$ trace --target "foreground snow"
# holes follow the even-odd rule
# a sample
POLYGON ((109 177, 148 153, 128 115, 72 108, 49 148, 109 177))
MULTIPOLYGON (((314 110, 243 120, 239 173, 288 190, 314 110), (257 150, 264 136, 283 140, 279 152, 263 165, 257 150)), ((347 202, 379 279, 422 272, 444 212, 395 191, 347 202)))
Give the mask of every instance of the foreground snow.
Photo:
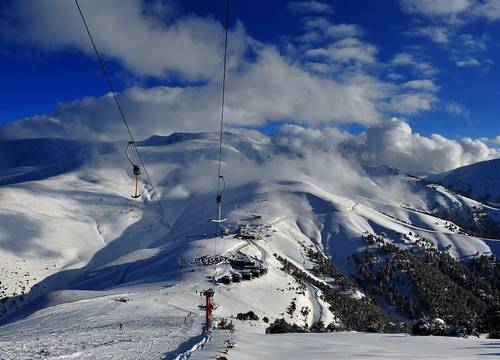
POLYGON ((291 360, 300 359, 362 359, 366 358, 377 359, 475 359, 485 355, 491 357, 500 356, 500 344, 499 340, 479 339, 465 339, 442 337, 415 337, 402 334, 394 334, 339 333, 317 334, 296 334, 266 335, 246 332, 236 334, 236 344, 234 352, 230 353, 230 359, 237 360, 264 359, 287 359, 291 360))

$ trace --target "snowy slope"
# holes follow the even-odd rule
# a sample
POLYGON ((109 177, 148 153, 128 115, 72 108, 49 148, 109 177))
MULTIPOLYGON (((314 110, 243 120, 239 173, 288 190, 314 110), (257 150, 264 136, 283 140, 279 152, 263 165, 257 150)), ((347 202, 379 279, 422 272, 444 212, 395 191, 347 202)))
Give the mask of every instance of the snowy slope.
POLYGON ((371 334, 353 333, 264 335, 252 329, 244 328, 235 335, 236 348, 233 352, 229 352, 230 359, 241 360, 279 358, 292 360, 299 359, 343 359, 347 360, 354 359, 423 359, 472 359, 498 355, 498 341, 485 339, 463 339, 436 337, 413 337, 402 334, 371 334))
POLYGON ((440 174, 430 176, 429 179, 440 183, 447 186, 456 191, 465 194, 470 197, 479 200, 497 203, 500 203, 500 159, 492 159, 494 160, 485 161, 465 166, 440 174))
MULTIPOLYGON (((216 316, 229 318, 239 312, 254 311, 260 318, 267 316, 271 321, 284 317, 290 322, 311 325, 320 319, 326 324, 338 322, 337 315, 322 298, 321 290, 309 284, 302 292, 296 279, 280 270, 283 265, 273 256, 276 252, 304 270, 313 267, 304 250, 310 248, 324 252, 345 272, 354 270, 346 257, 365 246, 360 237, 368 232, 380 235, 400 246, 412 246, 405 234, 411 232, 425 238, 440 249, 450 246, 450 254, 462 260, 476 254, 499 253, 498 241, 461 234, 446 221, 435 216, 440 209, 453 209, 452 216, 467 214, 473 206, 483 206, 470 199, 450 193, 444 188, 431 187, 408 175, 382 168, 353 168, 345 180, 334 162, 318 167, 296 148, 235 134, 225 134, 223 170, 229 186, 224 196, 223 209, 229 234, 222 239, 213 237, 215 205, 217 142, 216 134, 175 134, 168 137, 155 136, 140 143, 140 148, 173 230, 172 237, 152 196, 150 186, 141 182, 141 199, 130 199, 133 183, 130 167, 123 155, 123 144, 84 144, 52 139, 37 140, 35 144, 1 144, 0 149, 10 158, 0 169, 0 254, 2 260, 1 285, 7 299, 0 329, 0 357, 21 359, 37 357, 112 358, 174 358, 202 340, 199 336, 204 316, 199 292, 211 286, 211 278, 223 276, 232 269, 226 261, 214 266, 203 266, 196 261, 203 255, 223 255, 231 258, 242 252, 265 265, 270 271, 262 278, 228 285, 216 284, 216 316), (263 240, 249 241, 233 237, 240 225, 258 233, 263 240), (297 311, 285 312, 292 301, 296 303, 297 311), (179 256, 185 266, 179 270, 179 256)), ((498 219, 498 209, 487 208, 493 218, 498 219)))

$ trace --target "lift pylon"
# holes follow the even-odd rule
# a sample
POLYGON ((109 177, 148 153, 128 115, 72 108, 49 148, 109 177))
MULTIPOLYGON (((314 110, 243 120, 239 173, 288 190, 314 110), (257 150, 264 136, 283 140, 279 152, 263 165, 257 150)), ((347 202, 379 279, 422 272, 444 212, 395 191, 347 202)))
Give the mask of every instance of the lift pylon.
POLYGON ((214 290, 212 289, 207 289, 203 294, 205 297, 205 305, 206 319, 204 327, 204 331, 207 332, 211 329, 212 323, 213 298, 214 294, 214 290))

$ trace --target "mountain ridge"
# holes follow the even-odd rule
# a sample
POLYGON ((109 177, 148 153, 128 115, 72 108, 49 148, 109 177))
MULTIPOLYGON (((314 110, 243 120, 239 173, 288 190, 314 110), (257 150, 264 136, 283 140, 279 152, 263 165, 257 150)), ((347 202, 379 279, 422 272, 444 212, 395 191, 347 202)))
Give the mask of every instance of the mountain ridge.
POLYGON ((433 175, 428 177, 429 180, 437 182, 446 186, 455 191, 482 202, 500 203, 500 158, 497 158, 468 165, 439 174, 433 175))

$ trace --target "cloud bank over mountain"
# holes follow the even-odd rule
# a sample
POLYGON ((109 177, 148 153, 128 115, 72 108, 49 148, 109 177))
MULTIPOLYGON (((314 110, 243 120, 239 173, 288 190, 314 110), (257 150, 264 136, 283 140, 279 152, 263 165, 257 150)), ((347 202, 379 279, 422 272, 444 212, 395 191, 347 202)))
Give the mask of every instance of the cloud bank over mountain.
POLYGON ((389 165, 413 174, 426 173, 437 173, 479 161, 500 157, 500 151, 489 147, 484 141, 467 138, 456 140, 452 140, 436 134, 426 137, 414 132, 408 123, 395 118, 380 125, 370 127, 365 131, 358 135, 342 132, 335 128, 328 128, 319 130, 287 125, 281 128, 281 132, 277 136, 277 141, 295 145, 300 148, 314 149, 328 153, 342 154, 344 158, 355 160, 355 162, 374 166, 381 165, 389 165))
MULTIPOLYGON (((271 141, 291 143, 301 148, 338 155, 346 159, 371 165, 387 164, 411 172, 421 173, 446 171, 459 166, 500 156, 492 140, 452 139, 436 134, 424 136, 414 132, 408 122, 390 118, 414 115, 441 107, 459 117, 470 112, 459 103, 443 102, 440 98, 440 88, 434 67, 413 53, 400 52, 382 61, 378 47, 364 38, 365 30, 357 24, 335 23, 322 15, 335 13, 333 7, 317 1, 295 1, 287 6, 288 11, 301 18, 302 28, 298 37, 290 38, 286 47, 260 41, 248 34, 243 23, 237 20, 230 30, 229 66, 226 106, 226 125, 236 131, 243 128, 260 129, 270 121, 292 122, 303 126, 284 125, 271 141), (361 124, 365 130, 357 134, 337 130, 338 124, 361 124), (413 78, 405 78, 398 73, 403 67, 412 70, 413 78)), ((88 16, 90 27, 96 34, 97 45, 107 61, 117 61, 134 76, 159 80, 178 79, 177 85, 144 87, 135 85, 124 89, 118 96, 137 140, 156 134, 167 135, 173 132, 197 132, 214 131, 218 128, 224 31, 223 25, 211 16, 202 17, 191 14, 180 14, 172 2, 114 1, 103 2, 81 1, 82 9, 88 16)), ((127 136, 110 94, 59 103, 51 112, 22 119, 0 127, 0 139, 55 137, 101 140, 126 140, 127 136)), ((20 45, 32 46, 49 51, 73 49, 94 56, 73 2, 44 0, 35 2, 21 0, 9 4, 7 20, 1 28, 2 37, 20 45)), ((440 2, 401 1, 402 9, 409 14, 434 18, 461 16, 472 2, 463 0, 446 7, 440 2)), ((440 32, 437 42, 447 42, 446 33, 440 32)), ((431 35, 430 29, 417 35, 431 35)))

